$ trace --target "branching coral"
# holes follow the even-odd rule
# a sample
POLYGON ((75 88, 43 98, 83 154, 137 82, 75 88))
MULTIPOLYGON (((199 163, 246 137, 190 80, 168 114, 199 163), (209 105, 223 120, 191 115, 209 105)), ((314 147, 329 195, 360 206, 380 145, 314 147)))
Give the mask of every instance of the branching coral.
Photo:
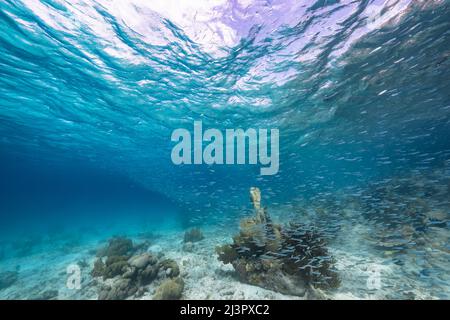
POLYGON ((261 207, 261 196, 258 188, 251 188, 250 193, 255 211, 255 216, 241 221, 239 234, 233 238, 233 244, 225 245, 215 248, 220 260, 225 264, 231 263, 241 280, 256 285, 287 294, 304 295, 307 288, 313 287, 326 289, 339 287, 339 280, 337 274, 333 269, 333 260, 329 255, 325 240, 312 228, 305 225, 292 223, 283 227, 272 222, 266 210, 261 207))

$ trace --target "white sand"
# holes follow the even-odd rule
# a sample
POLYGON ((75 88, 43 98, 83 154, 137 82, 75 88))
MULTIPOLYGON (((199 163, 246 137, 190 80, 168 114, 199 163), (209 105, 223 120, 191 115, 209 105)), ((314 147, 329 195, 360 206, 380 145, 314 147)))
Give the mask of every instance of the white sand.
MULTIPOLYGON (((185 282, 184 299, 304 299, 300 297, 289 296, 240 282, 236 277, 231 266, 222 264, 218 259, 214 249, 217 245, 231 242, 231 233, 222 229, 203 229, 205 239, 194 244, 189 252, 183 251, 183 231, 175 231, 154 239, 148 250, 156 253, 161 252, 164 256, 176 260, 180 266, 181 274, 185 282)), ((14 270, 19 266, 19 279, 14 285, 0 291, 0 299, 29 299, 39 297, 46 290, 58 290, 57 299, 97 299, 96 285, 89 273, 96 258, 94 252, 101 245, 96 241, 73 248, 69 252, 48 250, 41 253, 22 258, 15 258, 1 261, 2 271, 14 270), (66 271, 68 266, 84 259, 90 265, 81 269, 82 281, 81 290, 72 290, 66 287, 68 276, 66 271)), ((364 233, 365 225, 353 226, 353 235, 346 234, 342 239, 337 239, 337 245, 331 247, 330 251, 336 260, 336 265, 342 282, 340 287, 336 292, 325 294, 328 299, 383 299, 390 298, 400 290, 410 287, 410 292, 405 292, 403 298, 429 299, 437 298, 422 288, 415 278, 407 278, 404 268, 392 263, 387 263, 381 258, 370 254, 370 250, 359 237, 364 233)), ((147 291, 141 299, 151 299, 156 284, 149 286, 147 291)), ((135 242, 141 241, 134 237, 135 242)))

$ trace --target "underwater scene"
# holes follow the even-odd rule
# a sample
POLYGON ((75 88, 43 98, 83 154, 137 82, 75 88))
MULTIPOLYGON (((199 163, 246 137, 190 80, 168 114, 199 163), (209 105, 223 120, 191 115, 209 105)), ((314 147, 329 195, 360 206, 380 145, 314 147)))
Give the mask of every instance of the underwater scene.
POLYGON ((271 300, 362 299, 375 300, 450 299, 450 0, 4 0, 0 2, 0 300, 224 300, 257 299, 271 300))

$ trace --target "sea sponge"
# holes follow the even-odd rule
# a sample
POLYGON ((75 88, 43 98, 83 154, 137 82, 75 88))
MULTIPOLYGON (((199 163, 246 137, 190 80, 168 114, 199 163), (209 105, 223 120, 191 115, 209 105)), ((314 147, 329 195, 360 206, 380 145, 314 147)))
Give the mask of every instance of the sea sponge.
POLYGON ((198 228, 193 228, 193 229, 186 231, 184 235, 184 241, 185 243, 189 242, 194 243, 192 242, 197 242, 203 240, 204 238, 202 231, 198 228))
POLYGON ((184 282, 182 278, 178 277, 173 279, 168 279, 162 282, 160 286, 157 288, 155 293, 153 297, 153 299, 158 300, 177 300, 181 298, 183 290, 184 290, 184 282))
POLYGON ((255 187, 251 187, 250 190, 250 197, 252 202, 255 209, 255 210, 259 210, 261 207, 261 193, 259 188, 255 187))
POLYGON ((254 207, 256 213, 254 218, 253 218, 256 223, 261 223, 261 224, 269 222, 269 216, 268 216, 266 208, 262 208, 261 205, 261 192, 259 188, 255 187, 251 187, 250 190, 250 198, 254 207))

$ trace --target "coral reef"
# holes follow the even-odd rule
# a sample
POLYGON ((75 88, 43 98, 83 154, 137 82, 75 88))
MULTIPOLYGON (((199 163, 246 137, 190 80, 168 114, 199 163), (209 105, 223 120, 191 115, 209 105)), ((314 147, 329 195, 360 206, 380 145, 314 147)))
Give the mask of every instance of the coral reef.
POLYGON ((164 280, 157 289, 153 297, 153 299, 158 300, 177 300, 181 298, 183 290, 184 290, 184 282, 182 278, 178 277, 178 278, 164 280))
POLYGON ((99 281, 98 292, 98 299, 103 300, 121 300, 142 295, 147 290, 147 286, 157 279, 169 279, 179 276, 180 272, 178 264, 172 259, 160 259, 156 256, 147 252, 131 255, 130 252, 135 252, 137 246, 133 246, 131 240, 123 238, 112 238, 102 253, 106 256, 98 257, 94 264, 91 275, 99 281))
POLYGON ((292 223, 283 227, 272 222, 265 208, 261 208, 261 195, 258 188, 251 188, 250 193, 255 211, 255 216, 242 220, 240 224, 240 233, 233 238, 233 244, 222 245, 216 248, 219 260, 226 264, 231 263, 242 281, 286 294, 303 296, 308 290, 312 292, 314 288, 329 289, 338 287, 340 282, 337 274, 333 269, 333 261, 328 252, 325 239, 313 228, 306 225, 292 223))
POLYGON ((14 284, 18 279, 18 272, 16 271, 7 271, 0 273, 0 290, 7 288, 14 284))
POLYGON ((202 232, 199 228, 193 228, 185 232, 184 237, 184 242, 186 243, 191 242, 191 243, 200 241, 204 239, 204 236, 202 232))

